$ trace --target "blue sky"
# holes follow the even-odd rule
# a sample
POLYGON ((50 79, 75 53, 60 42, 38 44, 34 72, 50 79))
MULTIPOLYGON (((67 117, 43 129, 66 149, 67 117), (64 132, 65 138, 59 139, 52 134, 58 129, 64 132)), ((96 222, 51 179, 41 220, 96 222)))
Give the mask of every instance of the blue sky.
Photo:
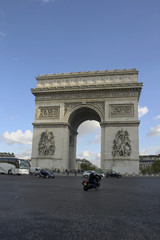
MULTIPOLYGON (((14 152, 17 157, 30 157, 33 127, 35 101, 34 97, 31 93, 30 88, 36 87, 36 82, 35 77, 39 74, 50 74, 55 73, 104 70, 125 69, 136 68, 139 72, 138 81, 144 84, 139 103, 139 110, 141 123, 139 128, 140 146, 140 153, 147 154, 155 154, 160 153, 160 44, 160 0, 154 0, 84 0, 0 0, 0 80, 1 84, 0 105, 0 152, 14 152)), ((89 126, 84 123, 79 130, 77 157, 87 157, 94 162, 99 161, 100 143, 100 130, 97 123, 91 122, 89 126), (88 130, 88 135, 86 135, 86 127, 88 130)))

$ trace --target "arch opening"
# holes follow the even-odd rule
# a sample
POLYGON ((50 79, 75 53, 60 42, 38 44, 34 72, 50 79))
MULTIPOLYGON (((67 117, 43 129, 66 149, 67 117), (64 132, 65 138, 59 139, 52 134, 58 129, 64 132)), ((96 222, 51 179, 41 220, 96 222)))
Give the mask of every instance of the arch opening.
MULTIPOLYGON (((77 130, 79 129, 80 125, 89 120, 92 122, 91 125, 90 129, 92 129, 91 133, 94 135, 93 128, 92 130, 93 126, 92 123, 96 121, 97 124, 101 122, 101 119, 99 115, 94 109, 87 107, 82 107, 78 109, 77 109, 71 113, 71 114, 68 121, 70 127, 69 142, 69 168, 71 169, 75 168, 76 164, 77 152, 77 137, 78 133, 77 130), (94 120, 93 122, 91 121, 94 120)), ((88 153, 89 154, 93 156, 94 154, 94 160, 96 160, 96 157, 100 156, 100 154, 99 152, 95 153, 92 155, 92 150, 84 149, 84 146, 83 149, 82 157, 86 158, 88 153), (85 154, 86 152, 86 156, 85 154)), ((87 134, 83 137, 87 138, 87 134)), ((94 141, 92 141, 92 145, 94 145, 94 141)), ((95 165, 95 162, 92 163, 95 165)), ((86 138, 85 141, 86 143, 86 138)), ((100 150, 100 145, 99 148, 100 150)), ((99 162, 100 164, 100 159, 99 162)))
POLYGON ((100 122, 101 122, 101 119, 98 113, 94 110, 90 108, 86 107, 82 107, 78 109, 77 109, 73 112, 72 113, 69 118, 69 121, 68 119, 69 124, 74 131, 78 131, 77 130, 80 124, 84 122, 85 121, 90 120, 94 120, 100 122))
POLYGON ((101 128, 99 122, 98 122, 94 120, 92 121, 86 121, 81 124, 78 128, 76 156, 76 161, 77 167, 80 171, 81 167, 81 163, 83 163, 83 167, 82 167, 84 170, 91 169, 95 167, 100 167, 101 147, 101 128))

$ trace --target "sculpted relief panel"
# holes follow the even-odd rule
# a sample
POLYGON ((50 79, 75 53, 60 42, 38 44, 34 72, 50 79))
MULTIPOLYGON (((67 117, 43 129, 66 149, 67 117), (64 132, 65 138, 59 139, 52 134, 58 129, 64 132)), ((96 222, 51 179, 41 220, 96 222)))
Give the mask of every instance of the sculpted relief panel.
POLYGON ((39 155, 44 156, 49 155, 53 155, 55 151, 55 142, 53 132, 50 132, 47 130, 41 133, 41 135, 40 140, 38 145, 38 149, 39 155))
POLYGON ((118 131, 113 142, 113 149, 112 153, 113 157, 125 157, 130 156, 131 152, 131 145, 129 137, 129 135, 128 131, 125 131, 122 129, 118 131))
POLYGON ((110 104, 109 107, 109 115, 111 118, 114 117, 133 117, 134 113, 134 105, 132 104, 110 104))
POLYGON ((53 119, 57 118, 57 120, 60 116, 60 107, 58 106, 50 106, 48 107, 39 107, 38 109, 38 113, 37 118, 40 119, 55 118, 53 119))

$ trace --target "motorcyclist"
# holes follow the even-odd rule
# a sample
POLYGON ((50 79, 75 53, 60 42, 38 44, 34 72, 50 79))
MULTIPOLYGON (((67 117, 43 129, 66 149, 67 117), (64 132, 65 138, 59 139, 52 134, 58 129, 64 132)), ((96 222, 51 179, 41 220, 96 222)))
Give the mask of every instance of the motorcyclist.
POLYGON ((89 176, 89 183, 92 183, 95 188, 96 188, 99 177, 96 173, 92 172, 89 176))

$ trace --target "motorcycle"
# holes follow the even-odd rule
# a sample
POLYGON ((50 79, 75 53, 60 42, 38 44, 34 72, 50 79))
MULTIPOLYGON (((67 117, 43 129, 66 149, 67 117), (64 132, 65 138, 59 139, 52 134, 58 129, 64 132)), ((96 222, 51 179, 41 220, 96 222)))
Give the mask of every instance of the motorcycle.
POLYGON ((97 178, 95 182, 91 182, 88 180, 86 180, 82 181, 83 189, 84 191, 88 191, 88 189, 96 188, 94 189, 96 189, 100 187, 100 183, 101 177, 100 177, 98 178, 97 178))

